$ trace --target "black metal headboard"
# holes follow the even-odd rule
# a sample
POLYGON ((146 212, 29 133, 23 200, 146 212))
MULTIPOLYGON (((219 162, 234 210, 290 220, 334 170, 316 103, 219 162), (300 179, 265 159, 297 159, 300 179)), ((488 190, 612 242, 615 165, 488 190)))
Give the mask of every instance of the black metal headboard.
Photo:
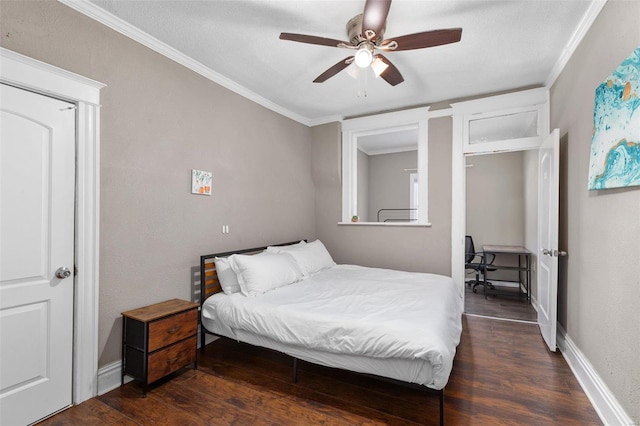
MULTIPOLYGON (((222 291, 215 267, 215 257, 227 257, 236 254, 255 254, 264 251, 268 246, 262 247, 250 248, 204 255, 200 256, 200 306, 202 306, 207 298, 216 293, 222 291)), ((205 333, 206 331, 202 325, 201 330, 201 348, 204 349, 205 341, 205 333)), ((297 241, 270 245, 273 246, 283 246, 295 244, 302 240, 295 240, 297 241)))

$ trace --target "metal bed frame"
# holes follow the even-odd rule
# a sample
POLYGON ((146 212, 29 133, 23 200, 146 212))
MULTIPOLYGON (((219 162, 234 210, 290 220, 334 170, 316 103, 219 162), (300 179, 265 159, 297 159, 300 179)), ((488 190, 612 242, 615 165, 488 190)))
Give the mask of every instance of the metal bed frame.
MULTIPOLYGON (((207 330, 202 321, 202 306, 208 297, 218 292, 222 291, 215 269, 214 259, 217 257, 227 257, 234 254, 254 254, 265 250, 268 246, 254 248, 237 250, 205 255, 200 256, 200 313, 199 317, 200 337, 200 348, 203 353, 205 349, 205 335, 210 334, 222 338, 228 338, 207 330)), ((430 393, 437 393, 439 397, 439 422, 440 426, 444 426, 444 389, 436 390, 424 386, 372 374, 357 373, 391 383, 430 393)), ((292 358, 292 382, 297 384, 298 380, 297 370, 298 364, 298 359, 288 354, 283 353, 292 358)), ((276 244, 274 246, 284 246, 298 243, 298 241, 276 244)))

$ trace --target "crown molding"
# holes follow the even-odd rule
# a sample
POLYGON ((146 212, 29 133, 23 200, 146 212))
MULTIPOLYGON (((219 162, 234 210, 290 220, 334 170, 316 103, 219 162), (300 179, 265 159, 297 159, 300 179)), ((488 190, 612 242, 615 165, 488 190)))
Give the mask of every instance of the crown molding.
MULTIPOLYGON (((61 3, 94 20, 147 47, 237 94, 250 100, 270 110, 309 127, 344 120, 343 116, 335 115, 312 119, 301 115, 283 107, 263 97, 228 78, 216 72, 210 68, 112 14, 86 0, 57 0, 61 3)), ((590 5, 575 31, 546 79, 545 86, 549 88, 553 85, 565 66, 604 6, 608 0, 594 0, 590 5)))
POLYGON ((308 125, 311 127, 329 123, 338 122, 339 122, 343 121, 344 117, 341 115, 333 115, 329 116, 321 117, 314 119, 310 119, 308 125))
POLYGON ((220 85, 268 109, 302 124, 311 127, 312 120, 285 108, 255 93, 188 56, 123 20, 86 0, 57 0, 61 3, 145 46, 220 85))
POLYGON ((582 40, 608 0, 594 0, 590 5, 570 39, 564 48, 563 51, 550 72, 545 82, 545 87, 550 88, 554 84, 582 40))

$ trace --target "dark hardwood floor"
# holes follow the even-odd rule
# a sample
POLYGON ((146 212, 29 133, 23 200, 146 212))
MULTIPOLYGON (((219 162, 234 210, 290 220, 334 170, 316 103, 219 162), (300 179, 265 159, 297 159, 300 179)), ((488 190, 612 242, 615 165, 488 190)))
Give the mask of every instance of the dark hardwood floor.
MULTIPOLYGON (((299 362, 298 384, 291 383, 291 359, 281 354, 220 338, 207 346, 204 353, 199 353, 198 370, 186 369, 154 387, 143 399, 140 385, 134 382, 76 406, 42 422, 41 425, 249 425, 409 425, 416 424, 434 425, 438 423, 438 394, 413 389, 360 375, 299 362)), ((547 352, 536 325, 468 316, 463 316, 463 337, 456 355, 452 374, 445 390, 445 424, 450 425, 598 425, 602 424, 561 354, 547 352)))
MULTIPOLYGON (((465 296, 465 313, 472 315, 476 315, 523 321, 537 321, 537 312, 530 303, 521 297, 497 295, 489 295, 486 299, 485 297, 482 286, 478 286, 475 294, 471 287, 467 285, 465 296)), ((508 288, 501 291, 509 291, 517 295, 517 289, 508 288)))

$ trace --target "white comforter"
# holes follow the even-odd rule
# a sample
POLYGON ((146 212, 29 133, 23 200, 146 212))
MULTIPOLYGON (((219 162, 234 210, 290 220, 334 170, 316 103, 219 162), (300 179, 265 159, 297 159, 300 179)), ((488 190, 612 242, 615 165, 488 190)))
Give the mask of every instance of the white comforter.
POLYGON ((216 311, 219 318, 232 328, 266 336, 282 343, 331 352, 384 358, 425 359, 434 367, 433 388, 440 389, 445 386, 452 368, 455 351, 460 339, 461 331, 462 299, 450 277, 423 273, 413 273, 348 265, 338 265, 297 283, 253 297, 246 297, 240 294, 222 297, 216 302, 216 311))

